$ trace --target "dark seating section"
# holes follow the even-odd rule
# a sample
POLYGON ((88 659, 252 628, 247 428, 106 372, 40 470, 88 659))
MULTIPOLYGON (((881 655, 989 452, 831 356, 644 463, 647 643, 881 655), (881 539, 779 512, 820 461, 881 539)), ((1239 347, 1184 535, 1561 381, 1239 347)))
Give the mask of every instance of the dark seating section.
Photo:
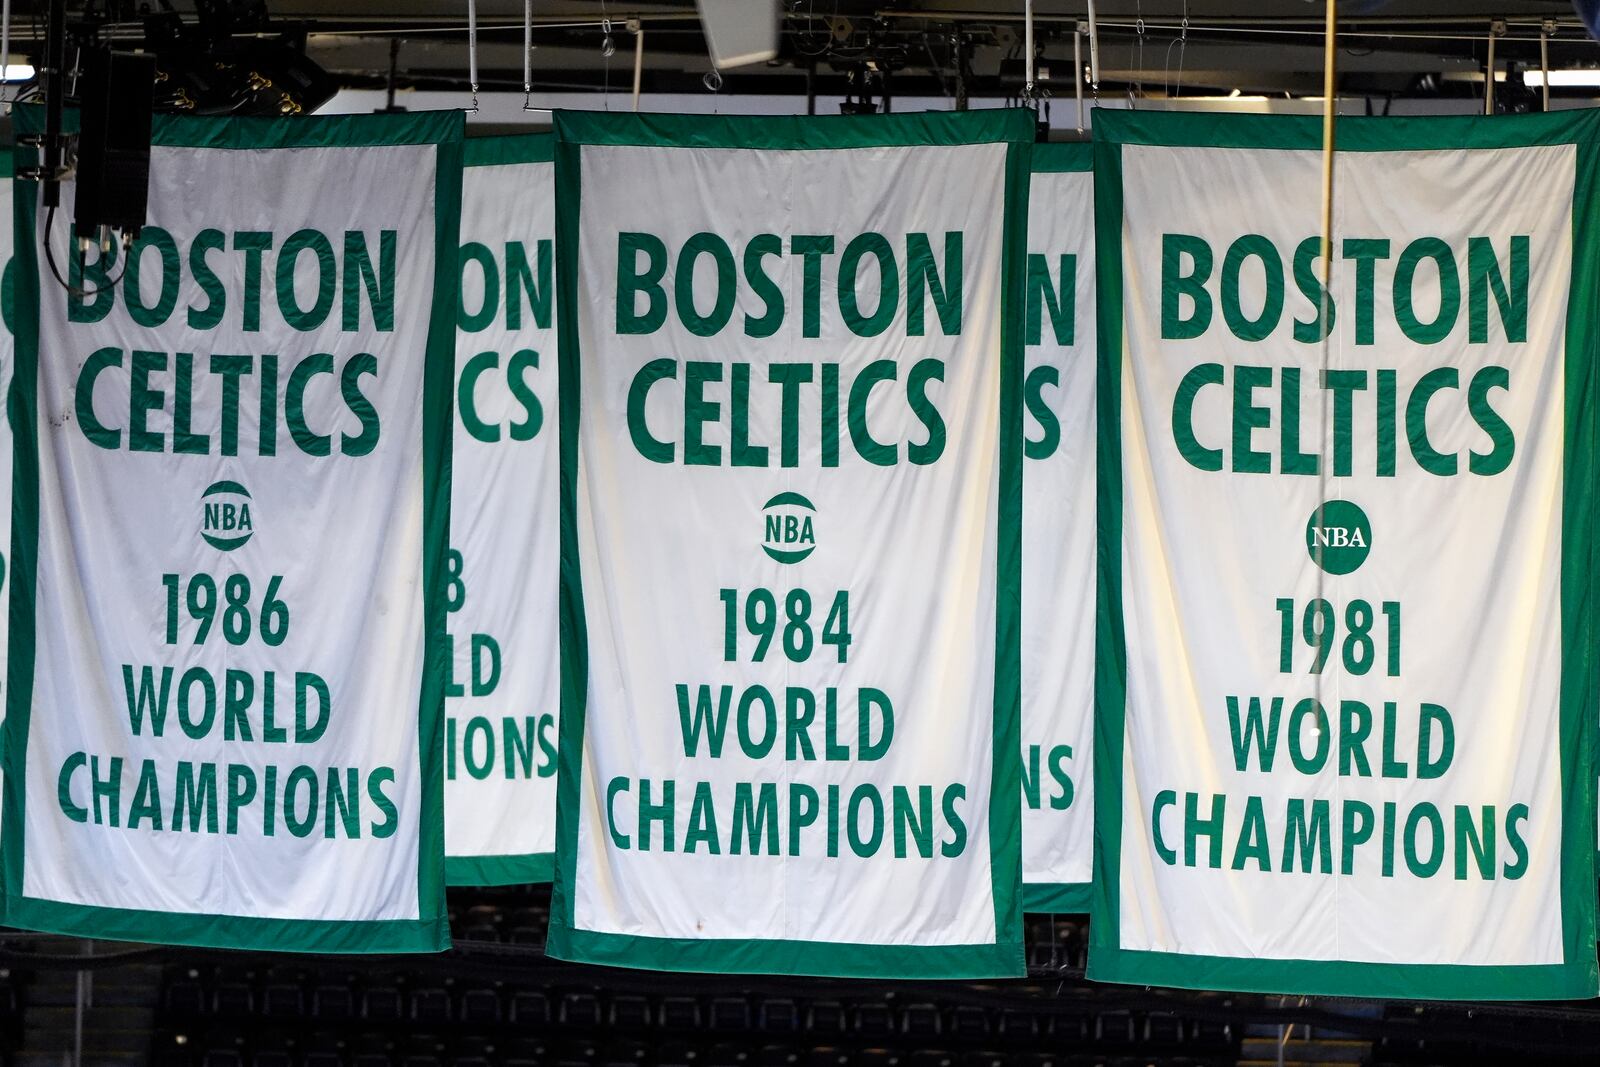
MULTIPOLYGON (((1042 981, 1035 988, 922 985, 902 989, 862 983, 858 995, 839 995, 840 983, 672 980, 556 967, 525 955, 482 955, 500 966, 443 968, 420 961, 391 962, 388 970, 361 960, 253 959, 250 965, 173 964, 164 973, 152 1067, 1091 1067, 1181 1067, 1234 1062, 1240 1044, 1229 1027, 1157 1013, 1097 1011, 1079 983, 1060 983, 1060 974, 1082 968, 1086 937, 1081 917, 1029 917, 1026 930, 1029 967, 1042 981)), ((451 891, 451 929, 457 942, 541 946, 548 921, 548 891, 541 887, 451 891)))
POLYGON ((14 1053, 19 1049, 22 1032, 23 991, 33 976, 25 972, 0 967, 0 1067, 9 1067, 13 1060, 14 1053))

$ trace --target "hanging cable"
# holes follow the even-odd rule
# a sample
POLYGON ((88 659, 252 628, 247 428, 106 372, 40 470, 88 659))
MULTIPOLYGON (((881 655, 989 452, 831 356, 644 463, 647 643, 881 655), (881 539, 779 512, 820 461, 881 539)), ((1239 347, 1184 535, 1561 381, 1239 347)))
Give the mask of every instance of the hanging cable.
POLYGON ((471 105, 468 111, 475 114, 479 109, 478 102, 479 87, 477 41, 477 11, 476 0, 467 0, 468 22, 469 78, 471 93, 471 105))

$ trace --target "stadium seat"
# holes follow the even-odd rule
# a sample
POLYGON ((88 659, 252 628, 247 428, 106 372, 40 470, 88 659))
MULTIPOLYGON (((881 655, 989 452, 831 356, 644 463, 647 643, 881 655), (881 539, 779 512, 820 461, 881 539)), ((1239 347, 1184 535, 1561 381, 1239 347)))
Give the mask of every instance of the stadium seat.
POLYGON ((651 1004, 646 997, 634 994, 617 994, 610 998, 607 1014, 609 1025, 613 1027, 640 1029, 650 1025, 653 1015, 651 1004))
POLYGON ((918 1002, 905 1005, 900 1014, 900 1030, 904 1035, 920 1039, 936 1036, 942 1032, 942 1018, 937 1005, 927 1002, 918 1002))
POLYGON ((275 972, 270 974, 263 988, 261 1002, 262 1014, 268 1017, 295 1019, 304 1016, 305 998, 297 977, 293 972, 275 972))
POLYGON ((710 1001, 709 1025, 713 1031, 744 1031, 751 1028, 751 1015, 749 1001, 742 997, 716 997, 710 1001))
POLYGON ((977 1038, 986 1037, 988 1033, 988 1021, 985 1012, 979 1007, 968 1005, 958 1005, 950 1012, 948 1032, 962 1038, 977 1038))
POLYGON ((518 1026, 543 1026, 550 1021, 550 1006, 548 997, 542 992, 534 990, 517 990, 512 994, 509 1007, 509 1021, 518 1026))
MULTIPOLYGON (((448 1023, 453 1019, 452 1003, 450 993, 443 987, 427 987, 417 989, 411 992, 409 1017, 415 1022, 429 1026, 435 1026, 448 1023)), ((409 1067, 421 1067, 421 1065, 409 1065, 409 1067)))
POLYGON ((753 1062, 759 1067, 792 1067, 799 1062, 800 1054, 793 1044, 769 1044, 759 1048, 753 1058, 753 1062))
POLYGON ((163 1007, 169 1015, 188 1018, 203 1014, 207 1008, 207 998, 196 969, 188 969, 179 977, 167 979, 163 999, 163 1007))
POLYGON ((703 1024, 703 1019, 699 1001, 693 997, 677 996, 662 997, 659 1012, 660 1025, 668 1031, 681 1032, 692 1032, 700 1030, 703 1024))
POLYGON ((356 1000, 354 990, 346 983, 321 982, 313 987, 311 998, 311 1015, 320 1020, 334 1022, 352 1019, 356 1014, 356 1000))
POLYGON ((764 1032, 773 1033, 793 1033, 799 1029, 801 1016, 797 1003, 789 998, 763 997, 757 1007, 757 1027, 764 1032))
POLYGON ((247 1017, 255 1013, 256 999, 247 973, 235 971, 219 972, 212 994, 212 1009, 215 1014, 222 1017, 247 1017))
POLYGON ((1144 1029, 1144 1041, 1156 1049, 1173 1049, 1183 1046, 1183 1021, 1169 1013, 1153 1013, 1146 1018, 1144 1029))
POLYGON ((888 1037, 896 1030, 894 1013, 888 1004, 883 1002, 864 1002, 857 1005, 853 1014, 853 1029, 855 1033, 868 1040, 888 1037))
POLYGON ((844 1008, 838 1001, 812 1001, 807 1009, 805 1030, 816 1035, 823 1036, 841 1034, 846 1031, 846 1022, 844 1008))
POLYGON ((493 988, 474 988, 464 991, 461 995, 458 1017, 461 1023, 473 1026, 486 1026, 500 1023, 502 1015, 500 998, 498 990, 493 988))
POLYGON ((1097 1041, 1109 1047, 1126 1047, 1134 1044, 1136 1039, 1134 1019, 1130 1011, 1106 1012, 1097 1017, 1094 1035, 1097 1041))
POLYGON ((565 1027, 597 1027, 601 1019, 601 1006, 599 998, 595 993, 587 991, 577 991, 564 994, 559 1003, 558 1020, 565 1027))
MULTIPOLYGON (((361 1013, 363 1018, 373 1022, 398 1022, 405 1017, 403 1009, 401 990, 396 986, 384 984, 369 986, 363 990, 361 998, 362 1009, 361 1013)), ((377 1065, 367 1065, 367 1067, 377 1067, 377 1065)))
POLYGON ((650 1047, 643 1042, 629 1039, 613 1038, 605 1043, 601 1051, 600 1060, 601 1067, 637 1067, 648 1062, 650 1058, 650 1047))

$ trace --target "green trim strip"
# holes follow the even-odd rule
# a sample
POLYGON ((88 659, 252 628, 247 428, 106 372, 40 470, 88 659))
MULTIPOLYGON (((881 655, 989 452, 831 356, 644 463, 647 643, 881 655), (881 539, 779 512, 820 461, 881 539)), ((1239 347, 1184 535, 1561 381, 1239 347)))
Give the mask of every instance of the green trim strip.
POLYGON ((463 856, 447 856, 445 860, 445 877, 449 886, 496 886, 535 883, 549 883, 553 878, 554 852, 519 855, 463 856))
POLYGON ((1577 145, 1573 197, 1572 252, 1564 357, 1562 513, 1560 746, 1562 795, 1561 888, 1564 957, 1576 978, 1581 973, 1588 997, 1600 990, 1600 963, 1596 942, 1597 763, 1600 759, 1593 700, 1600 682, 1594 607, 1600 573, 1599 494, 1596 487, 1600 472, 1600 417, 1595 410, 1600 394, 1600 311, 1595 304, 1600 275, 1600 144, 1586 139, 1577 145))
POLYGON ((1089 142, 1060 142, 1054 143, 1036 144, 1033 151, 1032 173, 1057 173, 1088 172, 1093 170, 1093 144, 1089 142))
POLYGON ((1122 588, 1122 524, 1121 375, 1123 356, 1122 285, 1122 194, 1121 145, 1106 138, 1094 141, 1097 369, 1096 438, 1097 606, 1095 626, 1093 764, 1095 833, 1091 883, 1090 966, 1119 950, 1120 861, 1122 822, 1122 765, 1125 730, 1126 652, 1122 588))
POLYGON ((1032 112, 1015 110, 852 119, 670 117, 557 112, 555 117, 557 301, 559 365, 561 544, 561 697, 556 859, 547 955, 573 961, 662 970, 869 977, 979 978, 1020 976, 1026 973, 1021 924, 1020 643, 1023 328, 1028 193, 1033 137, 1032 112), (578 929, 575 918, 575 884, 585 736, 588 653, 577 517, 581 359, 577 325, 578 249, 582 144, 804 149, 970 143, 1007 143, 1003 213, 1000 366, 1001 435, 998 516, 996 651, 991 790, 988 812, 996 942, 947 946, 888 946, 766 939, 675 939, 614 934, 578 929))
POLYGON ((1020 975, 1018 964, 1024 952, 1021 940, 988 944, 949 946, 894 946, 784 940, 678 939, 596 933, 557 923, 553 912, 545 953, 551 957, 601 965, 642 969, 731 974, 769 974, 856 978, 906 977, 952 979, 975 979, 1020 975))
POLYGON ((552 162, 554 157, 554 135, 548 133, 491 137, 468 137, 464 143, 464 166, 471 167, 552 162))
POLYGON ((438 144, 436 159, 434 276, 424 369, 423 405, 424 525, 423 566, 425 645, 418 714, 419 766, 422 795, 419 850, 419 914, 425 920, 438 924, 445 934, 438 948, 448 948, 448 924, 445 894, 444 761, 445 694, 453 656, 448 630, 450 523, 452 483, 455 353, 459 299, 459 236, 463 182, 462 161, 463 113, 446 111, 449 135, 438 144))
POLYGON ((1026 883, 1023 887, 1023 908, 1026 913, 1043 914, 1086 914, 1090 911, 1092 895, 1092 883, 1026 883))
POLYGON ((999 472, 997 511, 995 678, 992 716, 993 726, 989 836, 996 937, 1002 942, 1014 939, 1020 948, 1008 969, 993 974, 1026 974, 1022 944, 1021 705, 1021 614, 1022 532, 1024 322, 1029 197, 1033 141, 1008 143, 1005 164, 1001 282, 999 472))
POLYGON ((1243 992, 1355 997, 1365 999, 1561 1000, 1592 998, 1596 990, 1579 965, 1515 966, 1405 965, 1339 961, 1221 957, 1175 953, 1103 950, 1094 939, 1092 918, 1088 978, 1097 981, 1196 989, 1221 989, 1243 992))
MULTIPOLYGON (((37 397, 40 302, 35 182, 20 183, 14 190, 16 385, 8 399, 15 440, 11 619, 7 713, 3 728, 4 804, 0 819, 0 920, 17 927, 79 936, 221 948, 356 953, 441 951, 449 946, 443 855, 443 766, 444 688, 450 660, 445 627, 454 359, 456 321, 463 115, 442 111, 410 122, 383 115, 294 120, 157 118, 159 143, 233 148, 336 147, 399 144, 435 144, 434 278, 423 370, 423 560, 425 646, 417 709, 420 792, 416 920, 312 920, 107 908, 24 896, 26 763, 33 694, 39 480, 37 397)), ((24 132, 44 119, 40 107, 18 108, 17 127, 24 132)), ((18 164, 35 151, 17 147, 18 164)))
MULTIPOLYGON (((464 113, 459 111, 422 111, 402 114, 320 115, 289 117, 215 117, 156 114, 152 128, 152 146, 227 149, 260 149, 336 147, 371 147, 437 144, 464 137, 464 113)), ((46 119, 43 105, 31 104, 16 107, 13 118, 17 134, 40 133, 46 119)), ((70 109, 63 114, 63 130, 69 133, 78 132, 79 113, 70 109)))
MULTIPOLYGON (((10 925, 21 925, 8 902, 20 898, 23 881, 23 843, 26 801, 24 774, 27 738, 31 716, 36 653, 35 638, 39 476, 37 381, 40 309, 39 260, 36 224, 38 184, 18 180, 13 183, 14 248, 13 311, 14 362, 13 383, 7 401, 13 434, 13 475, 8 657, 4 696, 7 713, 0 730, 0 759, 5 767, 0 786, 4 799, 0 811, 0 918, 10 925)), ((18 169, 33 159, 36 150, 18 145, 13 149, 18 169)), ((19 120, 28 109, 16 109, 19 120)))
POLYGON ((1593 299, 1600 280, 1600 126, 1600 109, 1497 118, 1340 119, 1340 151, 1428 151, 1576 144, 1572 260, 1565 353, 1561 606, 1562 671, 1559 725, 1562 787, 1561 887, 1563 964, 1518 966, 1442 965, 1225 957, 1121 949, 1120 940, 1120 865, 1124 792, 1123 767, 1126 720, 1126 653, 1121 571, 1122 525, 1121 379, 1126 354, 1123 333, 1123 145, 1320 150, 1320 121, 1301 117, 1097 112, 1095 163, 1098 341, 1098 610, 1096 639, 1095 852, 1088 977, 1097 981, 1324 996, 1509 1000, 1588 998, 1600 988, 1600 964, 1596 957, 1596 731, 1591 700, 1599 679, 1592 608, 1596 591, 1600 427, 1595 410, 1597 370, 1600 366, 1600 316, 1593 299))
POLYGON ((443 951, 450 946, 448 923, 444 915, 417 920, 307 920, 107 908, 24 897, 8 893, 0 902, 6 924, 36 931, 89 938, 210 948, 336 954, 381 954, 443 951))
POLYGON ((560 677, 556 847, 547 953, 558 954, 549 946, 558 940, 558 931, 575 927, 573 890, 577 864, 576 854, 585 727, 588 649, 577 527, 577 467, 580 403, 580 353, 577 338, 577 248, 581 187, 580 147, 560 139, 559 128, 555 149, 556 207, 555 229, 558 372, 560 547, 560 590, 559 613, 560 677))
MULTIPOLYGON (((1488 149, 1592 142, 1600 138, 1600 109, 1582 109, 1513 116, 1351 117, 1337 119, 1338 152, 1367 152, 1488 149)), ((1222 114, 1095 109, 1094 114, 1095 142, 1150 146, 1322 151, 1322 119, 1310 116, 1222 114)))
POLYGON ((865 116, 716 116, 554 111, 554 130, 559 141, 599 146, 644 146, 690 148, 787 150, 814 150, 931 145, 946 146, 1002 142, 1032 144, 1035 136, 1034 111, 1015 108, 957 112, 928 112, 865 116))

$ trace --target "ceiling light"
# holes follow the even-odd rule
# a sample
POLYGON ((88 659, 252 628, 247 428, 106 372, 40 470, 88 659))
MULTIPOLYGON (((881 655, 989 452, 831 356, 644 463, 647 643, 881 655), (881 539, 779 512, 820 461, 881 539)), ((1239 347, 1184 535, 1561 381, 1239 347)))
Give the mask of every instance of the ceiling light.
MULTIPOLYGON (((1549 70, 1549 86, 1554 87, 1573 87, 1600 88, 1600 69, 1587 68, 1549 70)), ((1530 69, 1524 71, 1522 77, 1525 85, 1531 87, 1542 87, 1545 83, 1545 71, 1530 69)))
POLYGON ((14 64, 9 63, 0 68, 0 81, 7 82, 25 82, 32 79, 35 75, 35 67, 24 63, 14 64))

